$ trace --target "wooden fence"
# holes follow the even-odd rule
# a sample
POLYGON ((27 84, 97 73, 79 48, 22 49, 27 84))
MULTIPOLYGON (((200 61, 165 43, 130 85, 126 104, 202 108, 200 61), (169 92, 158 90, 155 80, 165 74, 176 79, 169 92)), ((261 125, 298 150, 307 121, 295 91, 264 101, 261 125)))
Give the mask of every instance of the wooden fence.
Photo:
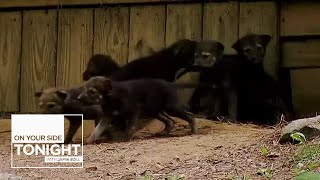
MULTIPOLYGON (((157 50, 170 44, 179 38, 202 39, 212 39, 220 41, 225 45, 227 53, 233 53, 231 46, 238 38, 250 32, 271 34, 273 38, 267 53, 266 70, 276 76, 278 61, 278 18, 277 3, 272 1, 250 2, 240 2, 234 1, 228 2, 182 3, 171 3, 143 4, 130 4, 131 0, 127 0, 127 4, 116 5, 116 4, 85 8, 81 7, 34 9, 30 8, 24 9, 0 10, 0 69, 1 73, 0 80, 0 112, 33 112, 36 108, 36 99, 33 95, 35 91, 54 86, 68 86, 77 84, 81 82, 81 74, 84 70, 87 62, 93 53, 108 53, 122 65, 137 57, 133 48, 139 40, 143 39, 149 45, 157 50)), ((6 1, 0 0, 0 7, 17 7, 20 1, 11 1, 11 4, 6 1)), ((32 1, 40 6, 45 6, 45 2, 57 2, 55 1, 32 1)), ((24 1, 21 6, 26 7, 32 6, 24 1)), ((117 2, 105 0, 101 3, 117 2)))
POLYGON ((280 29, 281 43, 281 64, 282 68, 286 69, 290 78, 289 81, 289 86, 294 107, 301 116, 310 115, 315 115, 316 112, 320 112, 320 84, 318 83, 320 80, 320 23, 318 23, 320 16, 320 2, 310 1, 300 1, 288 2, 290 1, 281 3, 280 29))

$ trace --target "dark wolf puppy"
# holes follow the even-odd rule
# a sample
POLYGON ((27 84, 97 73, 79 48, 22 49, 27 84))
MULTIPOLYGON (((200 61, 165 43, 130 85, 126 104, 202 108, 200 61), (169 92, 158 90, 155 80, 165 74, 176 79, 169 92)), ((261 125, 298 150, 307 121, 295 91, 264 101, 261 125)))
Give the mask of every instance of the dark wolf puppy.
POLYGON ((95 76, 106 76, 106 77, 110 75, 116 71, 120 69, 120 67, 111 57, 111 56, 100 54, 96 54, 92 56, 87 64, 87 69, 83 72, 82 76, 85 81, 95 76))
POLYGON ((148 56, 153 54, 157 52, 150 46, 149 46, 145 40, 139 40, 134 48, 135 52, 136 50, 136 55, 137 53, 139 57, 148 56))
MULTIPOLYGON (((277 83, 264 71, 263 64, 263 60, 266 52, 266 48, 271 39, 269 35, 248 34, 240 39, 232 46, 238 53, 237 55, 224 55, 221 61, 217 62, 215 66, 202 71, 200 75, 200 83, 204 83, 215 84, 223 90, 216 92, 203 87, 196 90, 190 102, 191 111, 199 110, 199 100, 203 95, 212 93, 211 96, 216 98, 211 100, 216 102, 214 107, 208 107, 215 116, 229 114, 230 118, 237 120, 251 120, 260 123, 269 123, 273 124, 275 120, 275 115, 277 111, 282 111, 282 109, 275 105, 274 101, 279 97, 279 91, 277 83), (227 109, 228 112, 223 111, 227 109)), ((212 116, 212 114, 207 114, 207 116, 212 116)))
MULTIPOLYGON (((157 78, 166 80, 171 82, 175 80, 175 76, 178 71, 182 68, 190 68, 194 66, 208 67, 212 66, 213 62, 202 59, 195 59, 194 56, 199 44, 198 42, 186 39, 182 39, 177 41, 168 47, 161 50, 151 55, 136 59, 132 61, 124 66, 118 71, 114 73, 110 76, 111 79, 119 81, 134 79, 143 78, 157 78)), ((212 41, 212 43, 215 48, 220 50, 224 46, 218 42, 212 41)))
MULTIPOLYGON (((64 89, 50 88, 40 92, 35 93, 35 96, 39 98, 39 102, 38 105, 40 109, 40 113, 49 114, 83 114, 85 119, 95 119, 95 125, 97 125, 99 121, 103 114, 101 107, 97 105, 86 106, 81 104, 81 102, 77 99, 78 95, 82 92, 82 88, 74 88, 64 89)), ((66 116, 70 123, 70 125, 65 139, 65 143, 70 143, 74 135, 81 124, 81 120, 80 120, 75 116, 66 116)))
POLYGON ((200 71, 208 67, 213 67, 218 60, 222 59, 224 50, 224 46, 220 43, 212 40, 204 40, 202 41, 198 41, 197 44, 194 56, 195 60, 195 62, 193 66, 186 68, 184 68, 177 72, 175 79, 179 79, 182 76, 188 72, 200 71), (207 66, 202 66, 201 63, 204 62, 209 65, 207 66))
MULTIPOLYGON (((190 101, 189 105, 192 112, 196 113, 200 113, 206 111, 205 115, 207 119, 208 118, 213 118, 217 116, 225 116, 227 112, 226 111, 225 102, 227 97, 223 91, 229 89, 229 95, 234 94, 234 91, 230 89, 234 89, 234 87, 226 87, 232 85, 236 85, 232 82, 231 76, 236 77, 239 69, 245 71, 247 62, 252 62, 252 63, 262 67, 263 59, 265 55, 266 48, 271 39, 272 38, 268 35, 248 34, 238 40, 233 44, 232 48, 236 50, 238 54, 236 55, 224 55, 223 60, 218 62, 213 66, 209 68, 203 68, 200 74, 199 81, 202 83, 212 84, 216 84, 224 90, 218 89, 211 89, 207 87, 200 87, 196 89, 190 101), (204 102, 199 99, 207 99, 207 98, 211 99, 204 102), (241 62, 244 60, 244 63, 241 62)), ((232 118, 237 118, 233 109, 233 113, 229 114, 232 118)), ((236 107, 229 107, 234 109, 236 107)))
MULTIPOLYGON (((132 136, 139 118, 156 118, 162 121, 166 125, 163 133, 169 133, 173 127, 173 121, 170 116, 174 116, 185 120, 190 124, 192 133, 196 133, 197 129, 195 119, 185 112, 178 102, 177 88, 187 88, 187 85, 181 85, 181 86, 159 79, 140 79, 125 81, 113 81, 107 78, 100 76, 102 77, 93 77, 86 82, 83 87, 85 90, 79 95, 78 99, 84 103, 89 105, 93 104, 100 103, 106 116, 108 116, 111 120, 111 124, 107 121, 100 121, 88 141, 90 143, 96 140, 107 129, 110 124, 118 128, 126 133, 126 136, 129 140, 132 136)), ((189 86, 194 88, 194 85, 189 86)))

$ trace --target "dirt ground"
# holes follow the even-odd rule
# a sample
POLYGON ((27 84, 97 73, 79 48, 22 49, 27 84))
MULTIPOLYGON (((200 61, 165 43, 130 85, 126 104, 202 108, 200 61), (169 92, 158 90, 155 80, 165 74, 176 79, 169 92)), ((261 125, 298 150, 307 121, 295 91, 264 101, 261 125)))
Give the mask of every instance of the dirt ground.
POLYGON ((190 130, 187 124, 177 120, 176 128, 169 137, 156 138, 151 135, 160 130, 164 127, 160 122, 155 120, 146 128, 138 132, 137 138, 130 142, 104 143, 97 145, 84 145, 84 168, 78 169, 10 169, 10 132, 4 132, 0 133, 0 163, 0 178, 6 174, 11 176, 22 177, 22 179, 140 179, 147 176, 152 177, 152 179, 165 179, 174 176, 186 177, 185 179, 263 179, 265 177, 257 175, 258 168, 271 168, 273 179, 293 179, 293 164, 291 158, 292 151, 290 145, 278 145, 276 137, 272 138, 275 130, 271 128, 264 128, 252 125, 224 123, 198 119, 199 134, 193 135, 188 134, 190 130), (269 150, 270 156, 265 157, 261 155, 260 150, 261 146, 266 146, 269 150))

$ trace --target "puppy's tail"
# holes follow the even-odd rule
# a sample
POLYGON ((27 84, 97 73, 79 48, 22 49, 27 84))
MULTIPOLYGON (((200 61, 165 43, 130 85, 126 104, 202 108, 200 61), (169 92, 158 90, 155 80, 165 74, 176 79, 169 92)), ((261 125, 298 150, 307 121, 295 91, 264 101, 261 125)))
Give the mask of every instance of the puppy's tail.
POLYGON ((196 83, 173 83, 174 86, 178 89, 196 88, 200 88, 198 87, 205 88, 210 88, 214 89, 217 88, 214 84, 210 84, 196 83))

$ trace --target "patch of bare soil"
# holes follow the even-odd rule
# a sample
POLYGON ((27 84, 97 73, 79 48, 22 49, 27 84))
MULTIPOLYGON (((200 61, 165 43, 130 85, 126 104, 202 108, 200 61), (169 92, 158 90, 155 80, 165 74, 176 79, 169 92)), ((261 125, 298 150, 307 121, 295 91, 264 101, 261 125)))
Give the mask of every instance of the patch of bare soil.
POLYGON ((139 179, 144 176, 148 175, 155 179, 164 179, 174 175, 184 176, 187 179, 242 179, 247 176, 250 179, 265 179, 256 173, 259 168, 271 168, 273 179, 292 179, 293 175, 293 169, 291 159, 291 150, 290 146, 277 144, 276 139, 271 137, 275 130, 268 128, 264 128, 251 125, 229 124, 198 119, 198 124, 200 133, 196 135, 188 135, 190 129, 186 123, 178 121, 176 128, 170 137, 166 137, 158 138, 149 136, 162 129, 163 125, 157 121, 152 122, 148 127, 138 132, 137 138, 130 142, 108 143, 104 143, 97 145, 84 145, 84 168, 80 169, 10 169, 10 133, 0 133, 0 139, 1 143, 0 152, 0 168, 0 174, 7 173, 23 177, 23 179, 105 179, 139 179), (269 151, 269 156, 262 156, 260 152, 260 146, 266 146, 269 151))

